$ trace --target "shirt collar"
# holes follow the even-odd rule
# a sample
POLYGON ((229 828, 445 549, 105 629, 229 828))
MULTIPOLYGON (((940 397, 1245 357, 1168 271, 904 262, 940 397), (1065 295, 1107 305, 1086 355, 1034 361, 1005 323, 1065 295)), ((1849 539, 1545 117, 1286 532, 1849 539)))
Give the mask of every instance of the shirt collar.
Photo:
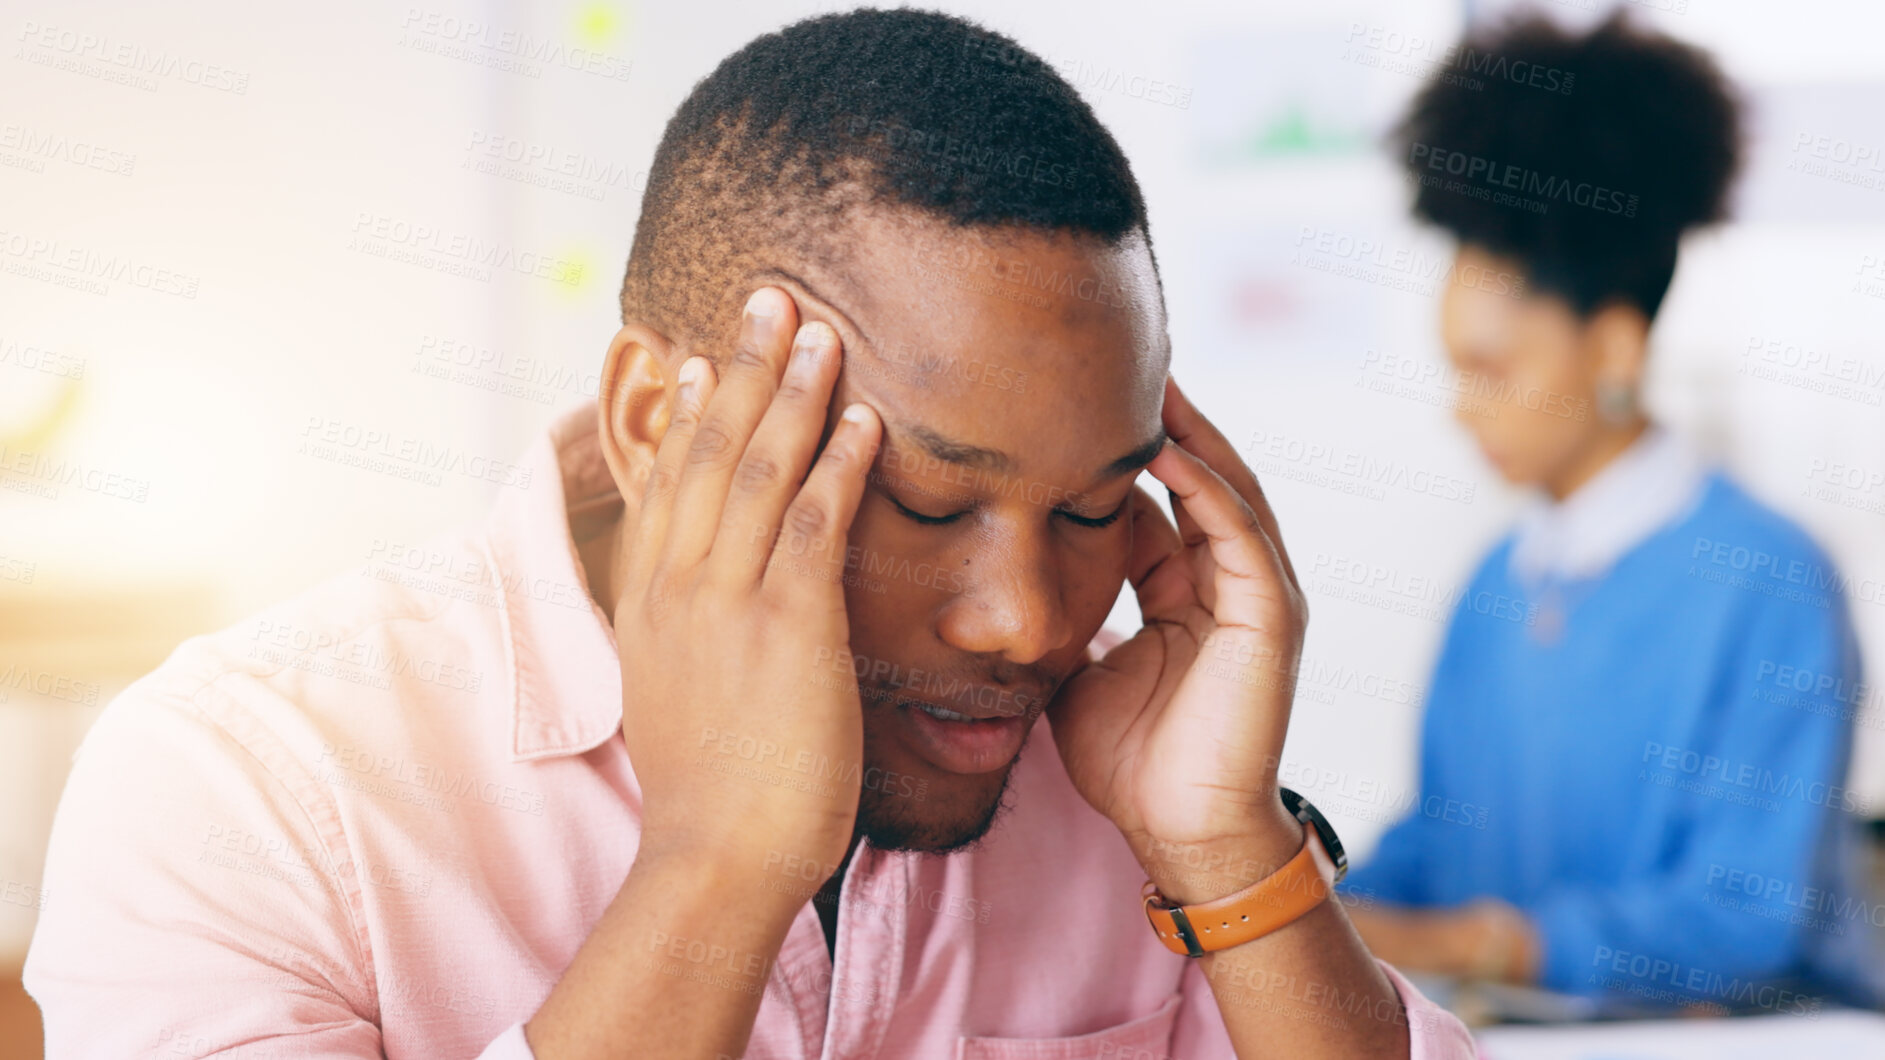
POLYGON ((595 404, 587 403, 560 414, 531 447, 523 462, 522 489, 506 490, 489 519, 484 544, 500 597, 499 613, 513 685, 513 761, 586 753, 618 731, 622 718, 622 680, 612 627, 590 594, 571 528, 604 525, 624 503, 601 454, 595 404))
POLYGON ((1701 460, 1693 450, 1669 431, 1652 426, 1619 456, 1568 497, 1556 503, 1542 496, 1534 500, 1520 516, 1510 560, 1512 573, 1524 582, 1594 578, 1606 572, 1628 551, 1685 514, 1698 498, 1705 471, 1701 460))

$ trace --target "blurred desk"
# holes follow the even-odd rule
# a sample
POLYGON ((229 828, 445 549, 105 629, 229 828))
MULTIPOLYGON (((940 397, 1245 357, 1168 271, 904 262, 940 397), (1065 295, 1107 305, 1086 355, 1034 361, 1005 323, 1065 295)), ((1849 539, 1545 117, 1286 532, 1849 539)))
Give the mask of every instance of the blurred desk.
POLYGON ((1483 1027, 1474 1033, 1487 1060, 1774 1060, 1778 1057, 1812 1057, 1818 1060, 1874 1060, 1885 1055, 1885 1014, 1842 1010, 1821 1013, 1815 1018, 1796 1016, 1678 1019, 1578 1025, 1483 1027))

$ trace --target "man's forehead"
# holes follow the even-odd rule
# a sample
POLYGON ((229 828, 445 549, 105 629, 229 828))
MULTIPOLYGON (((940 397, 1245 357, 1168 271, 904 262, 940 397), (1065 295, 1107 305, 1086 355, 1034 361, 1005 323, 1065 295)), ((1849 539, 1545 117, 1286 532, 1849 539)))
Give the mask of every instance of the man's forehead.
MULTIPOLYGON (((1024 303, 985 283, 966 289, 883 268, 886 256, 905 266, 922 255, 860 255, 847 255, 848 269, 823 261, 805 261, 760 278, 801 291, 805 319, 826 319, 838 330, 846 346, 839 401, 861 400, 876 407, 886 424, 886 454, 915 453, 956 465, 1001 474, 1047 474, 1087 482, 1135 471, 1155 456, 1163 437, 1158 416, 1168 355, 1160 320, 1147 319, 1157 300, 1135 299, 1116 285, 1100 287, 1105 268, 1083 270, 1095 282, 1083 292, 1074 281, 1024 303), (1105 293, 1106 303, 1079 296, 1105 293)), ((1011 260, 1043 261, 1077 278, 1089 255, 1068 252, 1064 241, 1050 258, 1026 253, 1052 243, 969 239, 970 245, 1011 252, 1011 260)))
POLYGON ((837 402, 866 401, 885 419, 885 451, 906 450, 989 471, 1006 464, 1025 473, 1086 479, 1157 440, 1169 348, 1162 303, 1148 245, 1137 234, 1112 246, 1095 237, 1015 227, 959 226, 904 208, 860 207, 835 226, 768 254, 768 261, 749 275, 747 288, 773 282, 796 294, 804 320, 825 320, 838 331, 845 348, 837 402))
MULTIPOLYGON (((1163 346, 1165 325, 1163 302, 1148 242, 1137 230, 1112 244, 1094 235, 1014 224, 958 225, 907 206, 854 206, 835 219, 831 227, 773 251, 759 271, 805 278, 867 326, 890 310, 943 309, 959 314, 1006 306, 1075 316, 1105 313, 1141 331, 1146 345, 1163 346)), ((879 349, 892 345, 900 336, 872 332, 868 337, 879 349)))
POLYGON ((1148 245, 1137 233, 1113 245, 1093 237, 1013 227, 955 226, 908 210, 857 210, 858 218, 784 255, 752 278, 757 284, 782 279, 833 312, 846 327, 846 368, 925 390, 961 371, 968 360, 996 390, 1026 390, 1022 375, 1067 375, 1078 369, 1121 381, 1134 376, 1149 378, 1160 391, 1170 354, 1163 302, 1148 245))

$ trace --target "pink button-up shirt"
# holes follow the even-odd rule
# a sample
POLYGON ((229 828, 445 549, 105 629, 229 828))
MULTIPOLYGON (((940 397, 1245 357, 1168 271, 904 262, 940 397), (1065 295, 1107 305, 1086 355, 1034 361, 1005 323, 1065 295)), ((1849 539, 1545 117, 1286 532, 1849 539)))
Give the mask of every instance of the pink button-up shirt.
MULTIPOLYGON (((609 517, 620 505, 598 446, 592 405, 561 417, 485 526, 419 546, 379 541, 365 566, 225 632, 192 640, 113 702, 84 741, 58 811, 43 888, 48 896, 25 969, 25 984, 44 1010, 48 1057, 111 1060, 145 1056, 530 1058, 521 1025, 539 1007, 623 882, 638 849, 640 792, 619 733, 623 689, 611 630, 586 589, 570 525, 609 517)), ((1225 1060, 1234 1056, 1213 995, 1197 965, 1157 944, 1138 899, 1145 877, 1118 831, 1071 788, 1048 732, 1035 731, 1015 768, 1013 806, 978 849, 941 858, 860 847, 843 880, 834 968, 812 903, 801 909, 769 974, 746 1057, 800 1060, 858 1058, 1225 1060)), ((1462 1025, 1388 970, 1405 1006, 1416 1059, 1471 1060, 1475 1049, 1462 1025)), ((1272 978, 1250 996, 1275 999, 1282 1020, 1315 987, 1272 978)), ((1329 1020, 1371 1018, 1325 998, 1329 1020)))

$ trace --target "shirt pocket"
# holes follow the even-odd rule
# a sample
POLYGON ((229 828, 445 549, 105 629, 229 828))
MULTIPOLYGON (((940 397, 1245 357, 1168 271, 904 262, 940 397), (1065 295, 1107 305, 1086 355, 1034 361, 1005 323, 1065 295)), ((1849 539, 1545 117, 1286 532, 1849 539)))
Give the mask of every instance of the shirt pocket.
POLYGON ((1183 994, 1174 992, 1154 1013, 1106 1029, 1074 1037, 1047 1038, 962 1037, 957 1040, 956 1060, 1169 1060, 1168 1051, 1172 1030, 1183 994))

